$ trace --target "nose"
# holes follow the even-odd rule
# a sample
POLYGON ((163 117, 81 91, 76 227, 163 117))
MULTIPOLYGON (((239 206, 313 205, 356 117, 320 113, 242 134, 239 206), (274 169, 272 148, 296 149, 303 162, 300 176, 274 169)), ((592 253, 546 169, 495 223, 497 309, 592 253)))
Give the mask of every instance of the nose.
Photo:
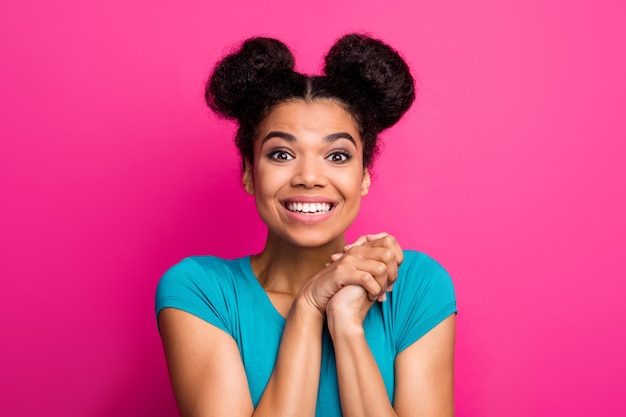
POLYGON ((300 158, 298 163, 295 167, 294 174, 291 181, 291 185, 295 187, 303 187, 309 189, 317 187, 325 187, 328 183, 328 179, 324 170, 323 163, 315 158, 300 158))

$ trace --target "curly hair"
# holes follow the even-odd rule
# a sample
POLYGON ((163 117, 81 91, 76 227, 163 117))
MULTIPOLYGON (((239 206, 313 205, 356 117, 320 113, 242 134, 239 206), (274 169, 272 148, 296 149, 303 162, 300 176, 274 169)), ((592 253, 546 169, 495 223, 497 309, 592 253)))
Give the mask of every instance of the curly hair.
POLYGON ((358 126, 363 144, 363 166, 370 166, 376 154, 379 133, 395 124, 409 108, 415 99, 414 80, 406 63, 395 50, 381 41, 362 34, 348 34, 339 39, 331 48, 325 58, 324 75, 308 76, 294 71, 294 57, 286 45, 276 39, 259 37, 247 39, 238 50, 228 55, 218 62, 206 85, 205 96, 208 106, 219 115, 237 121, 238 125, 235 141, 243 161, 252 161, 254 156, 253 145, 258 126, 276 104, 290 100, 332 99, 341 104, 354 118, 358 126))

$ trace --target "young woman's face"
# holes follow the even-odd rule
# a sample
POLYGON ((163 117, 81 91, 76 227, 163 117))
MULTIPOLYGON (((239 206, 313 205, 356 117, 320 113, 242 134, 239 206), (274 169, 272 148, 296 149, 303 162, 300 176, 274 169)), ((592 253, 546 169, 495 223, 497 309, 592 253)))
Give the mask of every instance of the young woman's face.
POLYGON ((338 103, 328 100, 319 100, 311 102, 300 101, 286 102, 276 105, 260 126, 254 145, 254 160, 252 164, 247 162, 243 180, 246 191, 254 195, 258 211, 271 233, 295 245, 305 247, 316 247, 342 241, 344 232, 353 221, 359 210, 361 197, 367 194, 370 183, 369 173, 363 165, 361 138, 353 118, 338 103))

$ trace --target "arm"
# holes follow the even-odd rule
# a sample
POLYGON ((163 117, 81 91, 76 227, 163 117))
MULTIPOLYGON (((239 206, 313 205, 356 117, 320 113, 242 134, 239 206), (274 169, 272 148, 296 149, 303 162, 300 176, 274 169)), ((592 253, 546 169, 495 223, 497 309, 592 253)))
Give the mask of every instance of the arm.
MULTIPOLYGON (((365 337, 363 326, 363 321, 373 302, 362 287, 352 286, 343 289, 335 294, 329 303, 327 309, 328 325, 333 343, 336 358, 338 382, 342 412, 345 417, 357 416, 362 417, 373 416, 380 417, 396 415, 389 401, 383 379, 365 337)), ((361 237, 346 249, 358 246, 381 247, 390 250, 383 260, 386 270, 390 275, 385 290, 389 292, 397 276, 397 268, 403 260, 403 253, 396 240, 385 232, 377 235, 370 235, 361 237)), ((386 295, 380 295, 375 299, 382 302, 386 300, 386 295)), ((336 255, 333 260, 340 259, 341 255, 336 255)))
POLYGON ((394 402, 395 410, 399 416, 451 417, 454 415, 453 380, 454 347, 455 333, 455 314, 452 314, 397 356, 395 365, 396 383, 394 402))
MULTIPOLYGON (((345 312, 333 311, 333 323, 329 320, 329 325, 335 350, 339 388, 343 413, 344 417, 357 416, 400 416, 453 417, 453 368, 455 316, 451 315, 398 355, 396 359, 395 395, 393 409, 390 403, 382 377, 364 336, 363 328, 354 320, 355 316, 346 315, 345 312)), ((360 294, 362 305, 366 306, 364 290, 354 286, 354 298, 360 294)))
MULTIPOLYGON (((362 325, 365 316, 371 305, 364 296, 362 288, 354 287, 348 293, 348 288, 337 293, 329 303, 327 313, 337 361, 337 369, 341 400, 344 416, 447 416, 453 416, 453 370, 455 315, 450 315, 429 331, 402 351, 396 358, 394 408, 391 407, 383 380, 375 360, 366 341, 362 325)), ((397 247, 397 241, 386 242, 383 246, 390 248, 397 247)), ((361 239, 359 244, 377 244, 371 239, 361 239)), ((438 295, 448 294, 444 281, 437 281, 444 283, 443 290, 437 290, 438 295)), ((412 303, 420 300, 406 300, 412 303)))
POLYGON ((159 323, 174 393, 182 415, 186 417, 223 415, 234 416, 281 416, 285 415, 310 416, 315 415, 321 356, 321 335, 328 301, 341 289, 347 286, 364 287, 373 299, 384 293, 388 282, 393 282, 397 274, 397 264, 393 261, 394 253, 381 246, 361 246, 348 251, 345 256, 333 262, 309 280, 294 300, 286 322, 273 372, 255 411, 250 396, 245 372, 236 343, 227 333, 203 320, 183 311, 170 308, 163 309, 159 315, 159 323))
POLYGON ((340 289, 348 285, 363 285, 374 298, 383 291, 384 285, 378 281, 386 281, 386 276, 378 276, 375 271, 382 264, 370 258, 393 257, 383 248, 362 248, 353 249, 354 254, 348 255, 330 265, 311 279, 296 297, 287 317, 274 369, 255 411, 252 403, 245 373, 237 345, 230 335, 203 320, 183 311, 171 308, 163 309, 159 315, 159 324, 173 389, 181 414, 185 417, 208 416, 313 416, 315 412, 320 371, 322 331, 327 301, 340 289))
POLYGON ((328 311, 328 326, 333 342, 336 358, 338 382, 342 412, 345 417, 380 417, 396 415, 389 401, 383 379, 366 340, 362 323, 367 312, 373 303, 361 287, 347 287, 336 294, 329 304, 328 311))
POLYGON ((173 308, 165 308, 159 313, 158 321, 172 387, 181 416, 186 417, 221 415, 240 416, 252 416, 253 407, 243 366, 236 343, 231 336, 220 329, 189 313, 173 308))
POLYGON ((274 370, 256 410, 254 410, 242 361, 235 341, 226 333, 214 326, 186 312, 170 308, 163 310, 159 315, 159 322, 173 390, 181 415, 185 417, 208 416, 314 416, 319 382, 323 317, 315 310, 304 308, 302 302, 294 302, 286 322, 274 370))

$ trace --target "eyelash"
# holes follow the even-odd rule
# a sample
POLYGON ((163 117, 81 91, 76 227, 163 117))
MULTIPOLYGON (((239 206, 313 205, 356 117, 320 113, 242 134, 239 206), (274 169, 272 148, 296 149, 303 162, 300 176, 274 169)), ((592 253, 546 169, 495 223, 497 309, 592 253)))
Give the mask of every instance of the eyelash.
POLYGON ((281 162, 290 160, 294 158, 294 156, 289 152, 285 150, 281 149, 277 149, 272 151, 267 154, 270 159, 281 162), (280 154, 286 155, 289 157, 287 158, 278 158, 279 153, 280 154))
POLYGON ((334 151, 325 158, 331 162, 339 164, 345 163, 351 159, 352 155, 349 153, 345 151, 334 151), (338 155, 342 157, 343 159, 339 161, 332 160, 332 158, 337 155, 338 155))
MULTIPOLYGON (((348 152, 341 150, 343 151, 335 151, 329 154, 325 159, 332 163, 341 164, 345 163, 351 159, 352 155, 348 152), (339 156, 343 159, 339 160, 332 160, 335 156, 339 156)), ((266 155, 272 160, 281 162, 288 161, 294 159, 294 156, 289 152, 285 150, 280 149, 276 150, 273 150, 266 155), (279 158, 279 155, 284 156, 279 158)))

